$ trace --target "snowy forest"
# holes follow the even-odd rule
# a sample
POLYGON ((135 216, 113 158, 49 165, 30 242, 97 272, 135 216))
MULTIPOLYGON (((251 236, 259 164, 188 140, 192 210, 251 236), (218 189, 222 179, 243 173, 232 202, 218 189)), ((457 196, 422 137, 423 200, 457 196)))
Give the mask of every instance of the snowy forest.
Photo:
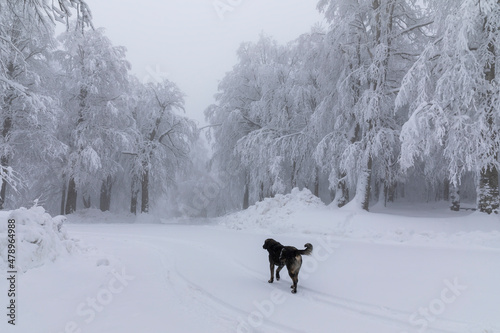
POLYGON ((170 80, 145 84, 132 75, 124 47, 114 45, 102 29, 93 27, 90 9, 83 0, 0 0, 0 156, 1 170, 0 209, 11 209, 36 203, 56 214, 68 214, 83 208, 144 213, 159 211, 175 216, 217 216, 245 208, 268 197, 288 193, 294 188, 307 188, 325 202, 341 207, 349 203, 367 211, 372 204, 403 200, 423 201, 448 200, 452 210, 460 210, 462 201, 485 213, 497 213, 500 201, 498 188, 500 104, 498 78, 500 39, 500 0, 320 0, 316 5, 328 24, 315 26, 285 46, 263 33, 257 42, 243 42, 237 51, 238 62, 220 81, 214 104, 205 109, 207 125, 198 125, 184 114, 184 93, 170 80), (66 32, 56 36, 55 24, 66 25, 66 32))

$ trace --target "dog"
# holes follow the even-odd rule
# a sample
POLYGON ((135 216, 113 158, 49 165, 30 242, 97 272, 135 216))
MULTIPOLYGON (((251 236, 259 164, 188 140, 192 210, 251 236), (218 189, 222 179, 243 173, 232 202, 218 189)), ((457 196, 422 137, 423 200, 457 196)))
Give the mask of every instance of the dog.
POLYGON ((264 241, 263 249, 267 250, 269 254, 270 272, 271 276, 268 282, 273 284, 274 278, 274 266, 279 266, 276 270, 276 280, 280 281, 280 272, 283 267, 286 266, 289 274, 293 282, 292 287, 292 293, 297 293, 298 276, 302 263, 302 255, 309 255, 312 253, 313 247, 311 243, 305 243, 305 250, 300 250, 292 246, 284 246, 273 239, 269 238, 264 241))

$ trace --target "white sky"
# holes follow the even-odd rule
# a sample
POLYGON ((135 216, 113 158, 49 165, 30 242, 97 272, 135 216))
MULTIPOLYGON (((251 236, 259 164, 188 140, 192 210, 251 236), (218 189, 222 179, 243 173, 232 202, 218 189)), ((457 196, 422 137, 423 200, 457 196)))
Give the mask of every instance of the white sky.
POLYGON ((271 35, 281 43, 285 43, 309 31, 314 24, 322 19, 322 15, 316 10, 317 0, 87 0, 93 14, 95 27, 104 27, 113 44, 128 47, 127 57, 132 65, 132 72, 142 80, 151 80, 156 76, 164 76, 177 84, 186 95, 186 116, 195 119, 200 125, 204 123, 203 110, 213 102, 213 96, 217 91, 218 83, 237 61, 236 51, 242 41, 256 41, 261 32, 271 35), (232 11, 223 12, 222 19, 213 5, 217 3, 233 4, 232 11))

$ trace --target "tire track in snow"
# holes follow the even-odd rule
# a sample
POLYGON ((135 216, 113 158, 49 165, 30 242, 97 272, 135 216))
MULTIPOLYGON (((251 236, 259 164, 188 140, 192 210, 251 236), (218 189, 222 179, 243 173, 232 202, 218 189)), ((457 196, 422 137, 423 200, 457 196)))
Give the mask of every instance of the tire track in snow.
MULTIPOLYGON (((217 311, 217 316, 227 322, 228 321, 232 322, 236 329, 238 322, 235 318, 249 315, 247 311, 239 308, 219 298, 202 287, 192 281, 179 271, 174 263, 169 265, 165 263, 165 258, 170 255, 165 250, 146 242, 145 240, 133 240, 134 242, 139 243, 160 253, 160 260, 162 264, 163 272, 175 273, 176 281, 172 281, 172 274, 168 274, 168 279, 165 275, 165 282, 173 284, 182 284, 181 288, 188 291, 191 296, 193 291, 194 292, 199 295, 196 300, 204 304, 213 312, 214 305, 223 311, 217 311), (221 312, 224 313, 230 312, 232 316, 226 315, 221 316, 221 312), (173 267, 174 271, 173 272, 167 267, 173 267)), ((274 331, 278 330, 285 333, 303 333, 303 331, 297 330, 289 326, 283 325, 272 321, 268 318, 263 322, 262 326, 268 326, 273 327, 274 331)), ((159 239, 162 237, 151 237, 154 238, 159 239)))
MULTIPOLYGON (((165 276, 165 282, 174 285, 179 285, 191 295, 196 294, 195 299, 210 309, 215 306, 221 310, 216 312, 220 318, 233 323, 235 328, 237 324, 235 318, 247 316, 249 312, 241 309, 217 297, 204 288, 198 285, 185 276, 171 263, 166 263, 166 258, 172 256, 167 251, 151 244, 151 241, 175 243, 181 246, 187 246, 201 252, 209 251, 231 262, 249 275, 260 281, 267 281, 268 277, 259 271, 249 267, 234 257, 229 255, 225 252, 212 247, 207 247, 208 244, 169 237, 131 234, 119 234, 108 238, 127 237, 130 241, 152 249, 159 253, 163 272, 165 276), (225 312, 229 312, 232 316, 219 316, 225 312), (174 269, 173 272, 169 267, 174 269)), ((312 302, 317 302, 338 310, 372 319, 377 320, 401 329, 401 331, 416 332, 419 328, 412 326, 409 320, 411 313, 386 307, 361 302, 323 293, 317 290, 301 285, 298 293, 293 297, 299 297, 312 302)), ((427 332, 455 333, 464 332, 470 332, 468 324, 438 318, 427 328, 427 332)), ((272 321, 266 318, 263 325, 272 327, 283 332, 300 332, 292 328, 272 321)), ((81 232, 95 235, 104 236, 100 233, 89 232, 81 232)), ((350 220, 355 214, 345 220, 350 220)))
MULTIPOLYGON (((302 287, 305 291, 305 292, 303 297, 311 300, 352 312, 355 312, 365 316, 375 317, 380 321, 396 323, 400 329, 417 332, 417 327, 411 325, 409 321, 411 314, 407 312, 393 309, 383 306, 377 306, 372 304, 351 300, 336 296, 329 295, 307 287, 302 287)), ((431 323, 426 330, 428 332, 444 332, 449 333, 470 332, 468 324, 455 321, 447 320, 436 318, 435 322, 431 323)))
MULTIPOLYGON (((167 258, 171 258, 172 254, 165 250, 155 245, 151 245, 151 240, 155 241, 175 243, 180 245, 188 246, 200 251, 210 251, 224 256, 229 260, 236 263, 231 256, 224 252, 213 248, 208 248, 203 244, 196 242, 177 239, 169 237, 141 235, 133 234, 122 234, 112 235, 95 232, 81 232, 79 233, 93 235, 123 242, 125 237, 128 242, 134 243, 141 247, 150 249, 159 254, 159 260, 162 266, 161 272, 165 283, 186 291, 186 293, 178 293, 185 298, 187 295, 192 296, 198 303, 202 304, 207 312, 214 314, 225 322, 225 326, 232 331, 236 331, 238 323, 237 318, 248 316, 249 311, 241 309, 223 300, 192 281, 188 278, 176 267, 175 260, 170 260, 167 263, 167 258), (215 307, 218 311, 213 311, 215 307), (199 245, 203 245, 200 249, 199 245)), ((272 328, 272 332, 295 333, 306 333, 292 327, 278 323, 266 318, 260 327, 265 333, 270 331, 264 328, 272 328)), ((261 332, 256 327, 253 332, 261 332)))
MULTIPOLYGON (((388 324, 398 327, 404 332, 405 330, 417 332, 417 328, 410 323, 409 320, 411 313, 386 307, 357 301, 327 294, 311 288, 299 285, 297 296, 310 301, 319 302, 328 306, 348 312, 367 317, 375 318, 388 324)), ((441 319, 437 318, 436 321, 429 325, 428 332, 440 332, 449 333, 470 332, 468 324, 455 321, 441 319)), ((267 280, 267 276, 249 267, 233 258, 233 262, 245 270, 256 279, 264 281, 267 280)))

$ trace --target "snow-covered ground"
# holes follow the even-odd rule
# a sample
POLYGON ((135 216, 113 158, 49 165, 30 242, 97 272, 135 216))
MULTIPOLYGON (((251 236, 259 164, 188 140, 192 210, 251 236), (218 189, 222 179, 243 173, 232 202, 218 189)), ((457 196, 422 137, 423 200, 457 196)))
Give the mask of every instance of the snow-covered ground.
MULTIPOLYGON (((146 332, 311 332, 410 333, 414 332, 487 333, 500 332, 500 217, 470 212, 452 213, 442 204, 397 204, 388 208, 374 207, 370 213, 349 209, 335 209, 325 206, 306 191, 295 191, 288 195, 267 199, 246 211, 215 220, 165 220, 143 217, 122 216, 89 210, 69 216, 60 235, 47 232, 50 240, 59 239, 63 246, 55 242, 57 257, 46 248, 41 256, 36 250, 28 253, 38 261, 19 274, 17 285, 17 311, 16 326, 8 325, 5 313, 0 324, 0 332, 52 333, 73 332, 109 333, 146 332), (304 257, 297 294, 290 294, 290 279, 283 269, 281 280, 270 285, 267 252, 261 247, 267 237, 301 248, 307 241, 314 245, 313 256, 304 257)), ((0 281, 1 306, 7 314, 7 279, 0 281)), ((29 210, 17 213, 17 220, 34 213, 29 210)), ((43 225, 57 226, 61 219, 55 218, 53 223, 46 219, 43 225)), ((26 230, 18 229, 17 240, 24 240, 26 230)), ((1 213, 0 219, 7 220, 10 213, 1 213)), ((0 229, 0 236, 5 238, 6 229, 0 229)), ((0 267, 7 267, 4 258, 0 267)), ((18 252, 23 253, 22 241, 18 252)))

